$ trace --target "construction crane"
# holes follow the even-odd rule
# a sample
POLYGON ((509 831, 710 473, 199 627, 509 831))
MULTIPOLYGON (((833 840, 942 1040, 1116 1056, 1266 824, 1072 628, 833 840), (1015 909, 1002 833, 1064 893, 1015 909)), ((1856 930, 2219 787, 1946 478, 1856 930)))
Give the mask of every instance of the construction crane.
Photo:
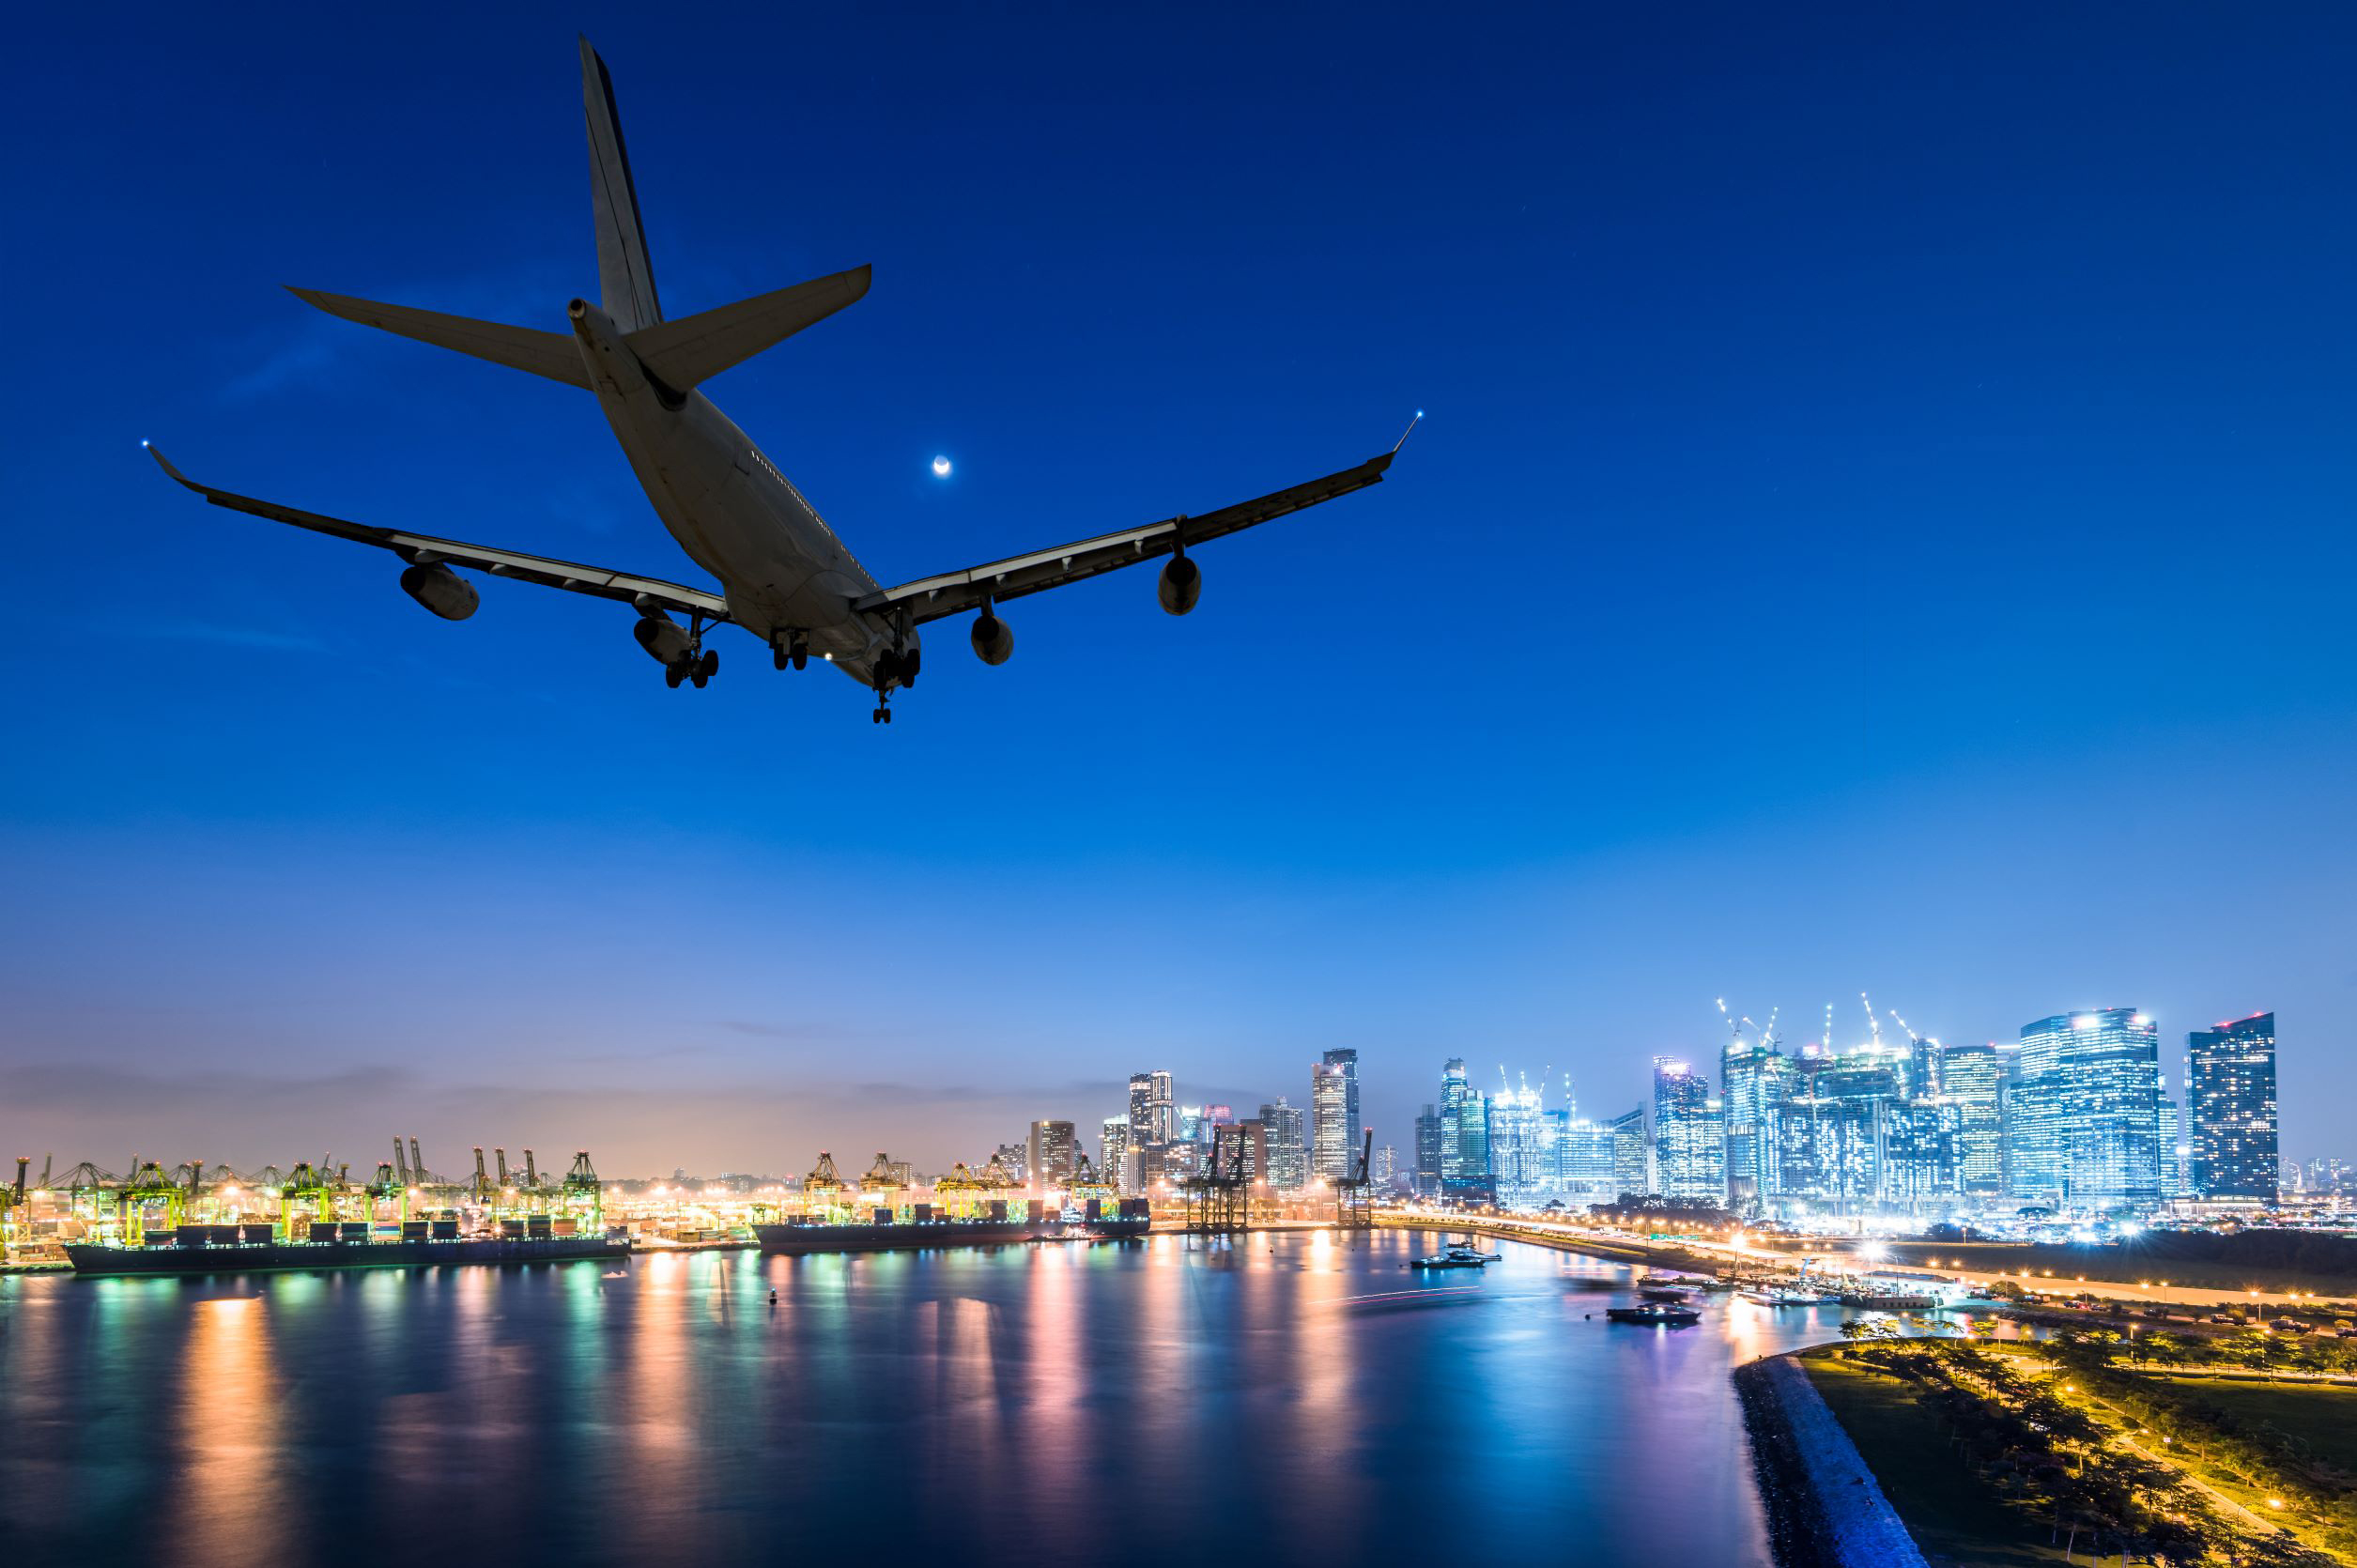
POLYGON ((1907 1093, 1914 1098, 1936 1098, 1943 1093, 1941 1046, 1937 1038, 1928 1038, 1914 1030, 1894 1008, 1889 1014, 1908 1037, 1910 1043, 1907 1093))

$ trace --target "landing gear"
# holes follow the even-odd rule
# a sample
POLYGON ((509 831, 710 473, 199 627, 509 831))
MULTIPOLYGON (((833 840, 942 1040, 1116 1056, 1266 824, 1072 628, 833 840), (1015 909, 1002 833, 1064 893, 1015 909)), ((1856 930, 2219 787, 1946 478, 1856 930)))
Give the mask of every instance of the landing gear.
POLYGON ((701 651, 697 645, 691 645, 686 654, 664 667, 667 688, 676 689, 684 683, 691 683, 698 689, 702 689, 718 669, 717 651, 701 651))
POLYGON ((871 713, 871 722, 888 725, 892 719, 891 711, 880 701, 878 707, 871 713))
POLYGON ((796 633, 772 640, 774 668, 782 671, 791 666, 796 671, 807 668, 809 650, 807 639, 803 635, 796 633))
POLYGON ((701 689, 716 672, 718 662, 716 651, 706 651, 691 664, 689 676, 697 689, 701 689))

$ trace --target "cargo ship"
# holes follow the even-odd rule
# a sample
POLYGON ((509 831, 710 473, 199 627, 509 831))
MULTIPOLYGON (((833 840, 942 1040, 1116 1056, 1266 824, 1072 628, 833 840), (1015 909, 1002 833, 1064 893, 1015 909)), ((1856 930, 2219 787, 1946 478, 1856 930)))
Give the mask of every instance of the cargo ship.
POLYGON ((763 1253, 794 1254, 977 1246, 1075 1239, 1122 1239, 1145 1237, 1152 1226, 1145 1198, 1119 1199, 1117 1208, 1108 1214, 1093 1200, 1083 1208, 1050 1211, 1044 1202, 1032 1199, 1022 1212, 1009 1213, 1008 1202, 994 1199, 970 1217, 936 1213, 932 1204, 915 1204, 906 1219, 891 1208, 873 1208, 870 1220, 844 1222, 807 1220, 755 1225, 754 1232, 763 1253))
POLYGON ((559 1235, 543 1222, 503 1222, 497 1234, 460 1235, 455 1221, 405 1222, 396 1235, 378 1236, 367 1222, 314 1223, 308 1241, 279 1240, 270 1223, 188 1224, 147 1232, 141 1244, 67 1243, 64 1248, 77 1273, 97 1276, 235 1273, 326 1268, 521 1263, 625 1258, 631 1250, 627 1238, 604 1234, 559 1235))

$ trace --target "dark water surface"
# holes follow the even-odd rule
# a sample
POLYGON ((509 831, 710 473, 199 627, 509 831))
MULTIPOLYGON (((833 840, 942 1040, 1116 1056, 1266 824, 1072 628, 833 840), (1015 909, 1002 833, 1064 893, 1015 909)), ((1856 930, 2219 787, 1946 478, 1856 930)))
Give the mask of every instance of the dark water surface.
POLYGON ((1764 1526, 1727 1372, 1750 1357, 1831 1337, 1840 1309, 1772 1310, 1714 1299, 1700 1328, 1673 1332, 1607 1325, 1603 1307, 1632 1300, 1624 1267, 1510 1241, 1490 1268, 1420 1275, 1404 1265, 1436 1236, 1256 1235, 1229 1249, 1168 1236, 1130 1243, 797 1259, 732 1253, 557 1265, 163 1280, 0 1277, 0 1561, 211 1564, 738 1562, 838 1560, 1136 1563, 1545 1561, 1647 1565, 1765 1563, 1764 1526))

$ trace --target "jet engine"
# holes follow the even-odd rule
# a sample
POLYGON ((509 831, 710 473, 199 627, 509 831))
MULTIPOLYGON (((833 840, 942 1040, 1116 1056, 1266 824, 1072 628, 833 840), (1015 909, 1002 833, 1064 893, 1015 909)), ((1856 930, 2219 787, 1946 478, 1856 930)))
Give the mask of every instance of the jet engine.
POLYGON ((669 668, 681 664, 690 653, 690 643, 687 632, 667 617, 657 614, 641 617, 634 625, 634 636, 640 646, 657 662, 669 668))
POLYGON ((1014 640, 1010 627, 994 613, 984 613, 977 618, 971 629, 971 642, 976 654, 987 665, 995 666, 1004 665, 1011 655, 1014 640))
POLYGON ((479 594, 474 585, 452 571, 446 563, 412 564, 404 570, 399 579, 402 590, 429 611, 448 621, 462 621, 471 616, 479 607, 479 594))
POLYGON ((1182 554, 1175 556, 1163 568, 1158 583, 1158 595, 1162 607, 1172 616, 1182 616, 1192 610, 1199 600, 1202 584, 1200 569, 1192 558, 1182 554))

